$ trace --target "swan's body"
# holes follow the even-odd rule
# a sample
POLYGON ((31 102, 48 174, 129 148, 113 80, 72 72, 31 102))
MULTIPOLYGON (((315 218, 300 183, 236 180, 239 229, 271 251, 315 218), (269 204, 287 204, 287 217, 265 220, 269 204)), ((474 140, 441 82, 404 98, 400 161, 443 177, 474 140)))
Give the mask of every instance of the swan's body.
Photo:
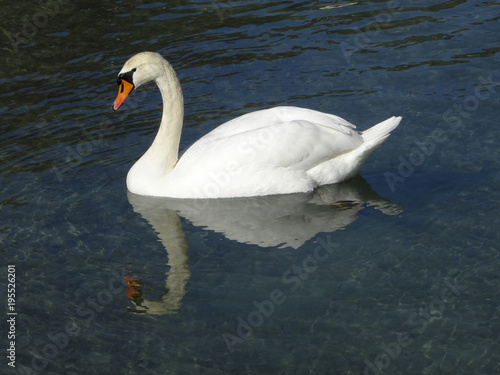
POLYGON ((119 75, 120 91, 114 105, 114 109, 118 108, 133 89, 153 79, 160 89, 163 101, 163 116, 157 136, 148 151, 133 165, 127 176, 127 188, 134 194, 179 198, 224 198, 307 192, 311 191, 318 186, 340 182, 356 175, 371 152, 383 142, 400 122, 401 117, 393 117, 361 133, 356 131, 354 125, 339 117, 312 110, 295 107, 277 107, 246 114, 223 124, 198 140, 179 159, 178 151, 183 119, 183 100, 180 85, 176 75, 169 63, 158 54, 150 52, 142 52, 127 61, 119 75))

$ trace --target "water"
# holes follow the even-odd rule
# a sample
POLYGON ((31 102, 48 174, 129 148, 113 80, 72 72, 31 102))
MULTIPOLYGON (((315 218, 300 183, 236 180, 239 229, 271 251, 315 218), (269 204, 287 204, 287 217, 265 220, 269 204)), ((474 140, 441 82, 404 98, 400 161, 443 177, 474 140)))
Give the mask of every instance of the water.
POLYGON ((498 113, 500 86, 498 63, 499 2, 471 0, 361 1, 177 1, 139 4, 127 1, 48 1, 29 6, 17 1, 2 5, 1 124, 2 302, 7 310, 7 265, 14 265, 16 280, 15 370, 4 355, 9 347, 7 314, 2 325, 2 373, 37 374, 489 374, 500 373, 498 212, 500 173, 498 113), (182 82, 187 110, 181 149, 221 123, 243 113, 272 105, 297 105, 340 115, 364 129, 392 115, 403 115, 403 123, 366 163, 360 179, 321 190, 320 194, 233 200, 221 202, 151 200, 126 194, 125 173, 152 141, 160 118, 160 97, 153 84, 135 91, 123 109, 110 111, 116 92, 116 75, 127 58, 143 49, 160 52, 173 64, 182 82))

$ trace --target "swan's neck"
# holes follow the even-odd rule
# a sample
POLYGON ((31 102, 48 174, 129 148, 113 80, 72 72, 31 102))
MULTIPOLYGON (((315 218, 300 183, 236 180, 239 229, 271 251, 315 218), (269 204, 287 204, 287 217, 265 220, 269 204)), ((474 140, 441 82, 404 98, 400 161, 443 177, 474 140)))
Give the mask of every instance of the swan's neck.
POLYGON ((148 170, 153 171, 162 175, 167 174, 172 171, 178 160, 178 153, 183 121, 183 113, 184 109, 182 91, 179 81, 173 69, 169 64, 165 62, 164 67, 164 74, 159 76, 155 81, 161 93, 163 104, 163 113, 159 130, 151 146, 139 161, 146 164, 148 170))

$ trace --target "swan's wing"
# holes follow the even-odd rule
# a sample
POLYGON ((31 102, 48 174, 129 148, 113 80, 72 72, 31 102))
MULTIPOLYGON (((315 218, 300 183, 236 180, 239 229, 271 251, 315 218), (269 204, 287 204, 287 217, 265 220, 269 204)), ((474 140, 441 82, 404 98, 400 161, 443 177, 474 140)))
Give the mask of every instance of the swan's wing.
POLYGON ((226 123, 202 138, 185 151, 178 161, 173 171, 165 176, 164 185, 170 189, 169 195, 175 197, 188 197, 212 198, 280 194, 311 191, 317 184, 307 171, 322 163, 359 147, 363 142, 362 136, 354 130, 353 125, 335 116, 323 114, 319 112, 288 107, 278 107, 273 109, 254 112, 226 123))
POLYGON ((287 122, 299 120, 303 120, 328 127, 339 132, 350 135, 356 127, 345 119, 337 116, 305 108, 285 106, 281 106, 268 109, 260 110, 243 115, 227 122, 219 126, 202 138, 214 140, 219 138, 223 138, 260 128, 265 128, 283 122, 287 122))
POLYGON ((176 168, 186 169, 194 165, 198 171, 206 169, 210 171, 225 170, 232 168, 250 167, 260 169, 287 168, 306 171, 315 166, 338 155, 359 147, 363 142, 361 135, 354 130, 354 125, 336 116, 324 114, 320 112, 293 107, 279 107, 269 110, 257 111, 230 121, 203 137, 187 150, 180 159, 176 168))

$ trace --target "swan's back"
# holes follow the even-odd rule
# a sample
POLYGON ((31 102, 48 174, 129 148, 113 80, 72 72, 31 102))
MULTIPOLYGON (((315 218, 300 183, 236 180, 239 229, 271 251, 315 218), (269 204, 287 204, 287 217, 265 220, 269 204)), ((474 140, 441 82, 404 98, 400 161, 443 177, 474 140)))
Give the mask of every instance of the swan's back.
POLYGON ((216 139, 271 126, 272 125, 300 120, 306 121, 313 124, 325 126, 344 134, 351 135, 356 126, 352 124, 340 117, 305 108, 286 106, 281 106, 273 108, 255 111, 238 117, 227 122, 221 125, 202 138, 216 139))
POLYGON ((250 168, 254 170, 264 169, 268 171, 279 168, 288 168, 305 171, 337 155, 354 149, 360 146, 363 141, 362 135, 353 130, 355 126, 335 116, 326 115, 316 111, 292 107, 279 107, 270 109, 258 111, 247 114, 225 123, 203 137, 188 149, 179 161, 177 167, 184 169, 195 166, 198 171, 201 169, 209 171, 243 168, 250 168))

